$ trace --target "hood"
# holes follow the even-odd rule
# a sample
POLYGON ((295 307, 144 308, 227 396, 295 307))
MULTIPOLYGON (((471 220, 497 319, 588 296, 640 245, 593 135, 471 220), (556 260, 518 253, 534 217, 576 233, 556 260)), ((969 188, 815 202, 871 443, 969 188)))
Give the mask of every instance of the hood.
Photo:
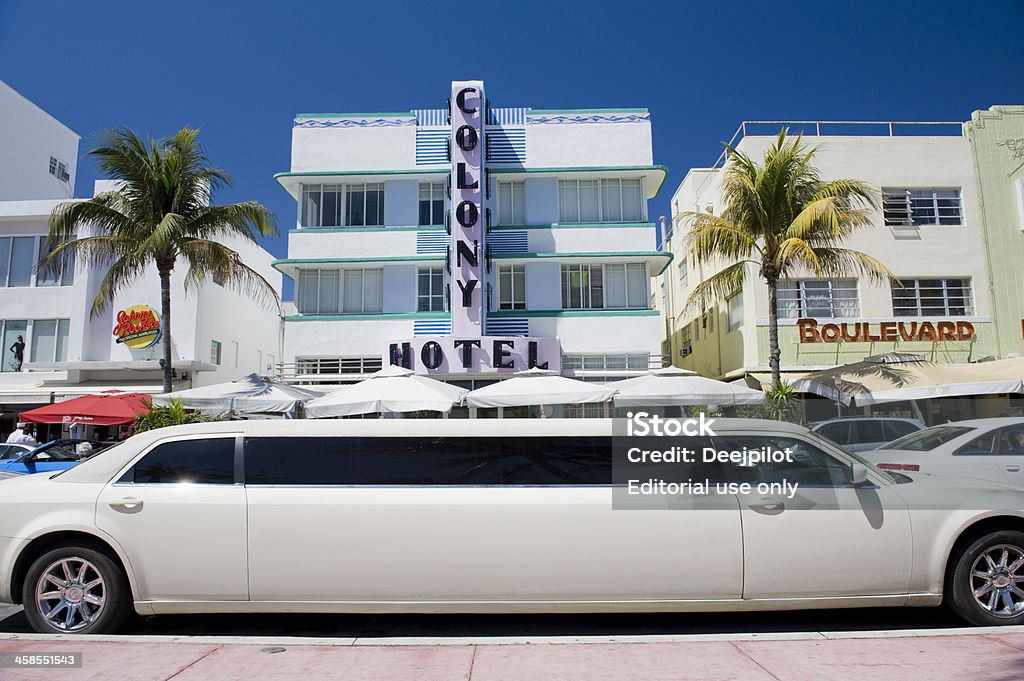
POLYGON ((953 509, 983 511, 1008 510, 1024 515, 1024 489, 1016 488, 1006 484, 977 479, 924 473, 905 472, 899 471, 901 475, 911 479, 911 482, 898 484, 893 487, 911 508, 924 509, 953 509))

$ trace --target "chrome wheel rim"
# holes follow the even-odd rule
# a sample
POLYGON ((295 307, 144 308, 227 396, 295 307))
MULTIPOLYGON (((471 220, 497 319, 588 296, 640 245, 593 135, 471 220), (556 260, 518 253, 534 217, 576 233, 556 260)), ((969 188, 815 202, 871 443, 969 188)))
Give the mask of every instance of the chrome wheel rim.
POLYGON ((1024 613, 1024 549, 1015 545, 1001 544, 986 549, 974 562, 971 569, 970 586, 976 602, 984 611, 996 617, 1006 619, 1016 617, 1024 613))
POLYGON ((36 606, 39 613, 50 627, 60 632, 71 632, 78 631, 90 625, 102 614, 106 599, 106 586, 102 575, 94 564, 80 557, 68 557, 56 561, 44 570, 36 585, 36 606))

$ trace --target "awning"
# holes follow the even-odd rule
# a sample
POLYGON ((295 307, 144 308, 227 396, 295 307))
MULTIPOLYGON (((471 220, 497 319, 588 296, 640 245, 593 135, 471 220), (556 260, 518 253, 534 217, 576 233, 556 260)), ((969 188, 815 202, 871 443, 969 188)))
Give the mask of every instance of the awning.
POLYGON ((118 425, 132 422, 137 415, 149 412, 149 407, 143 402, 150 398, 140 393, 110 393, 89 395, 48 405, 21 413, 20 420, 25 422, 40 423, 53 423, 95 425, 118 425))
POLYGON ((473 391, 466 396, 466 402, 469 406, 486 408, 568 404, 600 403, 609 401, 616 391, 605 384, 590 383, 561 376, 548 371, 534 368, 517 374, 513 377, 473 391))
POLYGON ((606 384, 617 391, 614 399, 616 407, 635 406, 735 405, 748 404, 762 404, 765 400, 765 394, 761 391, 696 375, 694 372, 674 367, 669 367, 653 371, 645 375, 606 384))
POLYGON ((180 401, 185 408, 217 413, 232 411, 238 413, 284 413, 292 411, 297 404, 323 395, 322 392, 278 382, 266 377, 250 374, 234 381, 210 385, 156 396, 153 400, 154 404, 163 406, 175 401, 180 401))
POLYGON ((305 414, 311 418, 337 417, 380 412, 397 413, 421 411, 449 412, 455 404, 460 403, 467 390, 429 377, 414 374, 411 370, 392 365, 384 368, 363 381, 340 389, 305 404, 305 414))

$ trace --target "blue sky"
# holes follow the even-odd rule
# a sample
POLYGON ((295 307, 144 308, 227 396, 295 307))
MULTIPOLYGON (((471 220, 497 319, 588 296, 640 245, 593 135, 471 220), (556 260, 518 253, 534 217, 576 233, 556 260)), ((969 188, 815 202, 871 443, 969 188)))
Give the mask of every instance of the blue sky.
MULTIPOLYGON (((710 165, 743 119, 967 120, 973 110, 997 104, 1024 104, 1024 0, 976 1, 751 2, 488 2, 472 3, 480 12, 450 11, 446 2, 195 2, 44 2, 33 0, 0 0, 0 78, 81 134, 84 153, 98 129, 124 125, 160 137, 187 125, 197 127, 214 163, 231 172, 237 186, 218 195, 217 201, 258 200, 277 212, 283 235, 295 217, 294 203, 271 176, 288 169, 292 115, 299 112, 397 111, 443 106, 451 79, 485 79, 490 97, 501 105, 545 108, 648 107, 652 115, 655 162, 670 167, 670 176, 649 214, 667 214, 669 197, 689 167, 710 165)), ((81 160, 75 195, 89 195, 96 172, 89 159, 81 160)), ((286 255, 285 235, 265 244, 276 256, 286 255)))

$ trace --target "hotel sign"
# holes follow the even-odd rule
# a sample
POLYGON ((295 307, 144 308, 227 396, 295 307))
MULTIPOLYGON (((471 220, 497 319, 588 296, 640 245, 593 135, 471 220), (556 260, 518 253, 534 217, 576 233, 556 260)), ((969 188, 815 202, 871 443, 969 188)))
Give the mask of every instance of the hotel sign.
POLYGON ((868 342, 913 342, 972 341, 975 336, 974 325, 968 322, 938 321, 885 321, 878 323, 858 322, 827 323, 819 325, 818 320, 806 318, 797 320, 797 326, 800 343, 817 343, 868 342))
POLYGON ((447 259, 447 272, 450 276, 449 307, 451 314, 451 334, 446 336, 422 337, 390 343, 385 359, 387 363, 403 366, 417 372, 438 374, 504 372, 520 371, 535 367, 561 372, 561 348, 558 338, 538 338, 485 335, 487 299, 486 275, 490 270, 486 246, 488 214, 483 202, 487 192, 485 128, 487 105, 482 81, 454 81, 452 85, 449 106, 451 133, 448 144, 451 162, 449 215, 447 222, 451 239, 447 259))

